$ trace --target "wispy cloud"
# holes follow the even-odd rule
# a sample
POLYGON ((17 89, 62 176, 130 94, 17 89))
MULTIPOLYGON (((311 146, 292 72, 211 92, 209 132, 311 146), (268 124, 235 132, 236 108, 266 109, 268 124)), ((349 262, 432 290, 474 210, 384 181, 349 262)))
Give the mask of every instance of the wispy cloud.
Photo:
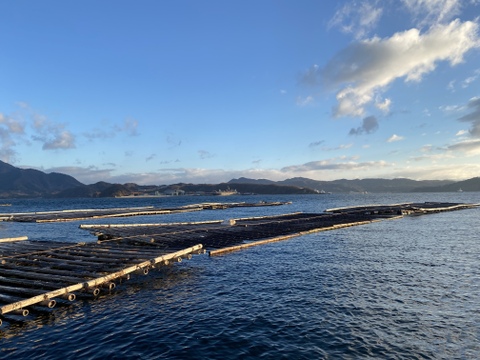
POLYGON ((301 107, 303 107, 313 103, 314 101, 314 100, 313 96, 302 97, 298 96, 300 97, 297 97, 296 104, 301 107))
POLYGON ((19 138, 23 137, 25 133, 25 123, 23 119, 5 115, 0 112, 0 159, 6 162, 15 162, 17 153, 15 150, 15 147, 19 138))
POLYGON ((459 15, 461 7, 461 0, 402 0, 403 3, 412 15, 418 26, 422 27, 445 22, 445 21, 449 21, 459 15))
POLYGON ((215 156, 211 153, 205 150, 199 150, 198 153, 200 158, 202 159, 206 159, 214 157, 215 156))
POLYGON ((353 1, 346 4, 340 9, 335 14, 328 24, 328 28, 337 28, 344 33, 353 35, 356 39, 360 39, 366 36, 377 24, 380 19, 383 12, 382 8, 378 6, 378 1, 353 1))
POLYGON ((56 133, 52 137, 47 136, 47 137, 38 136, 40 137, 34 137, 35 140, 39 140, 44 142, 43 147, 44 150, 71 149, 76 147, 75 142, 75 138, 73 134, 66 130, 60 130, 56 133))
POLYGON ((155 159, 157 155, 156 154, 152 154, 146 158, 145 161, 148 162, 154 159, 154 157, 155 159))
POLYGON ((61 150, 72 149, 76 147, 75 142, 75 136, 70 131, 66 130, 66 124, 53 121, 46 116, 28 107, 33 121, 33 127, 35 132, 32 136, 33 140, 43 143, 42 150, 61 150))
POLYGON ((320 141, 311 142, 308 146, 312 148, 315 147, 317 147, 323 144, 324 142, 325 144, 325 140, 318 140, 320 141))
POLYGON ((9 132, 4 128, 0 127, 0 159, 3 161, 10 163, 14 163, 16 159, 17 154, 14 148, 16 144, 14 140, 12 138, 9 132))
POLYGON ((123 125, 121 126, 117 126, 117 130, 120 132, 124 132, 128 134, 130 136, 137 136, 139 135, 138 130, 138 121, 135 119, 130 117, 125 119, 123 125))
POLYGON ((396 142, 404 140, 404 137, 402 136, 398 136, 400 135, 393 134, 392 136, 387 139, 387 142, 391 143, 392 142, 396 142))
POLYGON ((168 133, 166 137, 166 141, 170 149, 177 147, 178 147, 182 144, 182 140, 172 133, 168 133))
POLYGON ((24 134, 25 132, 25 122, 21 119, 17 119, 10 116, 5 116, 4 114, 0 113, 0 126, 7 129, 10 133, 17 134, 24 134))
POLYGON ((100 139, 113 138, 123 133, 129 136, 138 136, 138 121, 134 119, 130 118, 126 118, 121 124, 108 124, 107 122, 103 122, 102 126, 93 129, 89 131, 84 132, 82 135, 90 141, 95 141, 93 140, 100 139))
POLYGON ((476 69, 473 75, 468 77, 467 78, 463 80, 461 84, 462 88, 466 88, 468 87, 477 80, 480 76, 480 69, 476 69))
POLYGON ((339 146, 333 147, 322 147, 322 150, 325 151, 330 151, 343 150, 351 148, 354 145, 351 143, 347 143, 349 144, 340 144, 339 146))
POLYGON ((364 170, 374 168, 376 169, 388 166, 390 165, 384 161, 357 162, 353 161, 345 162, 338 162, 330 159, 328 160, 314 161, 299 165, 293 165, 285 167, 280 170, 283 172, 306 172, 324 170, 364 170))

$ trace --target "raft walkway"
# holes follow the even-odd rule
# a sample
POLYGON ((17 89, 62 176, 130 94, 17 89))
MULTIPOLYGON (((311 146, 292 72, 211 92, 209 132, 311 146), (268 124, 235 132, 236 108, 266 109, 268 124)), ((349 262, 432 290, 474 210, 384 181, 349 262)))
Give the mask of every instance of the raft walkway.
POLYGON ((353 226, 368 224, 386 217, 396 218, 408 215, 420 215, 443 211, 451 211, 476 207, 480 204, 432 203, 408 203, 388 205, 368 205, 331 209, 323 213, 305 213, 301 212, 277 215, 199 222, 136 224, 84 224, 79 226, 97 235, 97 241, 77 244, 53 242, 30 241, 25 237, 0 240, 0 319, 23 318, 28 316, 30 310, 49 309, 59 303, 73 302, 78 295, 97 296, 102 291, 110 291, 121 281, 128 279, 132 273, 147 274, 150 269, 157 268, 209 251, 210 256, 219 255, 253 246, 284 240, 303 235, 353 226))

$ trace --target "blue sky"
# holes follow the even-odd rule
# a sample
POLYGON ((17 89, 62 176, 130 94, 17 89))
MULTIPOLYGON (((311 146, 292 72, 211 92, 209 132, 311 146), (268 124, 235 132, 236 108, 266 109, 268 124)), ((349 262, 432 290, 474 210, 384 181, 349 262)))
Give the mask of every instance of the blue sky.
POLYGON ((263 0, 221 1, 213 0, 143 1, 107 0, 100 1, 0 0, 0 159, 15 166, 69 174, 86 184, 102 181, 139 184, 218 183, 242 176, 278 180, 301 176, 319 180, 367 178, 466 179, 480 175, 480 0, 433 0, 301 1, 263 0))

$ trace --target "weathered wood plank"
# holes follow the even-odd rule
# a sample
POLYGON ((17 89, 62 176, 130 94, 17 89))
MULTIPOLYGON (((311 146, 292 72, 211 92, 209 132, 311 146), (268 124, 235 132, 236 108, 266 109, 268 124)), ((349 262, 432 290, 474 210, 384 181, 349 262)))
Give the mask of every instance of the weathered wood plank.
POLYGON ((29 240, 27 236, 22 236, 20 237, 6 238, 2 238, 0 239, 0 243, 6 243, 13 242, 29 240))

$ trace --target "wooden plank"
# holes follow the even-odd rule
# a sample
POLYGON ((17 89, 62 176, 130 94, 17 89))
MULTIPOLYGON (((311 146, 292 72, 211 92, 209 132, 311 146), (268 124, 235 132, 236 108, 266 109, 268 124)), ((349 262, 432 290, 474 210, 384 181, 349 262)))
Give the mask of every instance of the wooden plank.
POLYGON ((134 224, 82 224, 78 227, 82 229, 101 228, 119 228, 142 227, 159 227, 166 226, 164 227, 171 226, 192 225, 215 224, 219 224, 224 220, 215 220, 211 221, 187 222, 163 223, 148 223, 142 224, 144 223, 134 224))
POLYGON ((0 243, 7 243, 12 242, 23 241, 28 240, 28 236, 23 236, 19 237, 9 238, 4 238, 0 239, 0 243))

